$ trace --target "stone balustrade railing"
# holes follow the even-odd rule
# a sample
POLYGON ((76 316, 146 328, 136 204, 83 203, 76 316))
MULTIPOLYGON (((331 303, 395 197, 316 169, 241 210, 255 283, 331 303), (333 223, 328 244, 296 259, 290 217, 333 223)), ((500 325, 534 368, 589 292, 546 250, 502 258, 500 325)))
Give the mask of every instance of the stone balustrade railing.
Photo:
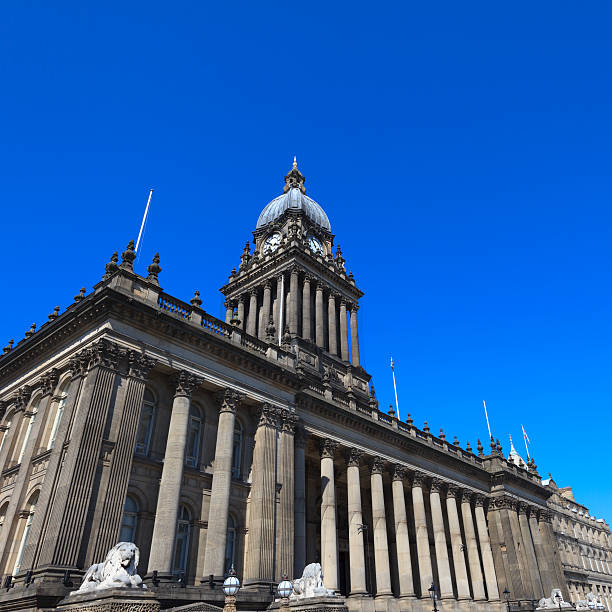
POLYGON ((160 309, 173 314, 182 319, 189 320, 191 316, 191 306, 165 293, 160 293, 158 300, 158 305, 160 309))

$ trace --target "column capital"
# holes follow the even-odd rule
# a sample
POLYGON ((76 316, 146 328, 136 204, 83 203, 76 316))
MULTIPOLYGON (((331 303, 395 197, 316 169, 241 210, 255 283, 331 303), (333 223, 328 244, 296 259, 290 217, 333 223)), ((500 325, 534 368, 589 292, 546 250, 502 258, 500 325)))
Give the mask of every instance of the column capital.
POLYGON ((339 292, 332 290, 330 290, 330 292, 329 299, 333 299, 334 301, 339 300, 341 296, 339 292))
POLYGON ((347 463, 348 467, 359 467, 364 453, 360 449, 352 448, 347 455, 347 463))
POLYGON ((224 302, 224 306, 226 309, 234 307, 233 306, 233 301, 229 299, 226 299, 224 302))
POLYGON ((296 413, 289 410, 282 410, 280 416, 281 424, 281 428, 282 432, 294 435, 296 431, 296 427, 299 419, 296 413))
POLYGON ((304 283, 308 283, 309 284, 313 282, 316 282, 316 278, 312 274, 306 273, 304 279, 304 283))
POLYGON ((380 457, 375 457, 371 462, 370 466, 371 474, 380 474, 384 473, 386 461, 380 457))
POLYGON ((103 338, 93 344, 88 350, 89 364, 89 368, 98 367, 105 367, 113 370, 117 370, 120 355, 118 345, 103 338))
POLYGON ((238 297, 238 302, 244 304, 246 303, 247 299, 247 295, 245 292, 238 297))
POLYGON ((200 379, 191 373, 181 369, 173 378, 173 383, 175 386, 175 392, 174 397, 186 397, 191 398, 192 390, 200 384, 200 379))
POLYGON ((292 265, 290 271, 291 275, 295 275, 299 274, 300 270, 300 268, 296 265, 292 265))
POLYGON ((32 390, 30 386, 25 385, 18 390, 17 395, 15 399, 15 406, 17 411, 24 410, 28 403, 31 396, 32 390))
POLYGON ((438 478, 435 477, 431 479, 431 492, 434 493, 434 492, 439 493, 443 490, 445 483, 444 481, 438 478))
POLYGON ((53 368, 41 377, 40 383, 43 396, 51 395, 57 385, 59 378, 59 369, 53 368))
POLYGON ((405 466, 398 464, 393 464, 393 470, 392 481, 402 481, 406 478, 408 470, 405 466))
POLYGON ((458 491, 456 497, 457 500, 462 503, 470 503, 474 494, 474 493, 471 489, 463 488, 458 488, 458 491))
POLYGON ((70 357, 68 364, 68 369, 71 373, 72 377, 73 378, 86 375, 88 364, 88 358, 87 349, 86 349, 70 357))
POLYGON ((320 452, 322 458, 329 458, 333 459, 335 455, 336 451, 338 447, 338 443, 336 441, 329 439, 325 439, 321 441, 320 452))
POLYGON ((217 392, 216 397, 219 407, 219 413, 228 412, 235 413, 241 402, 246 395, 231 388, 226 388, 217 392))
POLYGON ((552 514, 549 510, 541 509, 540 508, 538 515, 538 522, 542 522, 552 524, 552 514))
POLYGON ((461 488, 455 485, 451 484, 449 484, 447 488, 447 498, 452 498, 461 501, 462 492, 461 488))
POLYGON ((143 354, 136 351, 129 351, 128 356, 128 374, 135 378, 139 378, 143 380, 147 379, 150 372, 155 366, 157 362, 143 354))
POLYGON ((412 486, 415 487, 420 487, 422 488, 426 478, 426 475, 423 473, 418 471, 414 471, 412 475, 412 486))
POLYGON ((253 287, 249 289, 249 294, 252 298, 253 296, 257 297, 259 291, 259 287, 253 287))
POLYGON ((475 502, 475 506, 478 507, 484 507, 485 501, 486 503, 487 498, 486 496, 482 494, 477 493, 473 495, 473 497, 475 502))
POLYGON ((359 309, 359 305, 356 303, 351 303, 350 308, 351 312, 355 312, 356 313, 359 309))
POLYGON ((528 504, 527 504, 523 502, 517 502, 518 510, 519 515, 523 514, 526 515, 527 513, 528 508, 528 504))
POLYGON ((275 406, 271 404, 267 403, 263 403, 260 407, 259 412, 259 416, 258 427, 268 427, 272 428, 277 429, 279 424, 279 409, 275 406))

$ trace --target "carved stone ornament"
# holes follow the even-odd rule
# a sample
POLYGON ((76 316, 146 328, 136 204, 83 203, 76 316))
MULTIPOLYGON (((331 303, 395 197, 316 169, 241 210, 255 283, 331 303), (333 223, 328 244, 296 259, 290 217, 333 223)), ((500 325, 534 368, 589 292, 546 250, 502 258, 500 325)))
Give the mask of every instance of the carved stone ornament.
POLYGON ((259 419, 258 427, 267 427, 278 428, 279 422, 279 409, 271 404, 267 403, 263 403, 260 408, 259 419))
POLYGON ((306 566, 301 577, 293 582, 293 589, 289 599, 295 600, 299 600, 311 598, 329 597, 334 598, 338 596, 333 591, 328 589, 324 586, 322 570, 320 563, 313 563, 306 566))
MULTIPOLYGON (((564 600, 561 589, 554 588, 551 593, 550 598, 543 598, 539 600, 537 610, 557 610, 565 608, 573 609, 572 605, 564 600)), ((588 607, 585 609, 589 609, 588 607)))
POLYGON ((395 481, 403 481, 405 478, 407 474, 407 468, 404 466, 397 464, 396 463, 393 467, 393 474, 392 479, 395 481))
POLYGON ((219 413, 228 412, 235 413, 241 402, 244 399, 245 395, 233 389, 227 388, 217 393, 217 400, 219 404, 219 413))
POLYGON ((364 453, 360 449, 352 448, 349 452, 347 456, 347 463, 348 467, 359 467, 364 453))
POLYGON ((484 507, 485 502, 487 498, 486 497, 485 495, 479 494, 475 494, 474 496, 475 506, 478 507, 484 507))
POLYGON ((518 502, 517 507, 518 505, 518 511, 519 515, 524 514, 526 515, 527 514, 528 506, 526 503, 522 502, 518 502))
POLYGON ((285 433, 291 434, 291 435, 295 434, 296 426, 299 419, 298 418, 297 414, 288 410, 281 410, 281 430, 285 433))
POLYGON ((24 410, 28 403, 31 396, 31 389, 29 386, 25 385, 18 390, 16 399, 15 400, 15 406, 17 410, 24 410))
POLYGON ((41 389, 44 396, 52 394, 54 390, 57 385, 59 378, 59 370, 54 368, 41 377, 41 389))
POLYGON ((426 477, 425 474, 421 472, 415 471, 413 474, 413 482, 412 486, 415 487, 422 487, 426 477))
POLYGON ((147 379, 150 371, 156 365, 156 361, 141 353, 134 351, 129 351, 128 358, 129 375, 143 380, 147 379))
POLYGON ((190 398, 193 391, 200 383, 200 379, 194 375, 182 369, 174 378, 173 381, 175 385, 175 392, 174 397, 188 397, 190 398))
POLYGON ((333 459, 335 455, 338 445, 336 441, 329 439, 324 439, 321 443, 320 452, 321 458, 329 458, 333 459))
POLYGON ((70 357, 68 364, 68 369, 72 374, 72 378, 85 375, 87 371, 89 362, 89 351, 90 350, 86 349, 70 357))
POLYGON ((382 474, 385 468, 385 460, 379 457, 375 457, 372 461, 371 466, 371 473, 374 474, 382 474))
POLYGON ((120 542, 108 552, 105 561, 93 565, 88 569, 78 590, 70 593, 72 595, 87 593, 93 591, 116 588, 134 588, 147 589, 137 571, 140 556, 138 547, 134 543, 120 542))
POLYGON ((538 514, 538 521, 541 522, 552 524, 552 514, 550 511, 546 510, 540 510, 538 514))
POLYGON ((118 262, 118 253, 116 250, 111 256, 110 261, 105 265, 105 269, 106 273, 103 277, 103 280, 110 278, 114 273, 118 271, 119 267, 118 262))
POLYGON ((117 369, 119 359, 120 355, 118 345, 105 339, 101 339, 88 348, 89 362, 89 367, 91 368, 100 366, 115 370, 117 369))
POLYGON ((131 239, 127 246, 125 251, 121 254, 122 262, 120 268, 131 271, 133 271, 133 263, 136 258, 135 248, 134 241, 131 239))
POLYGON ((453 485, 449 485, 447 489, 447 498, 452 498, 456 499, 460 501, 461 497, 461 489, 453 485))
POLYGON ((147 267, 148 275, 147 279, 151 282, 158 283, 158 276, 162 269, 160 265, 159 266, 160 258, 159 253, 156 253, 153 258, 151 264, 147 267))
POLYGON ((435 477, 431 479, 431 492, 433 493, 435 492, 440 493, 442 490, 445 484, 443 480, 435 477))

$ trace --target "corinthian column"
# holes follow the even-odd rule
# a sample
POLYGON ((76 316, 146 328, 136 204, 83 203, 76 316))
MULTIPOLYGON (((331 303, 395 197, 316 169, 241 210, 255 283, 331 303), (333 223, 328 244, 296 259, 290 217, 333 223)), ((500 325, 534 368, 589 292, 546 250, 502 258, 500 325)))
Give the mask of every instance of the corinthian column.
POLYGON ((450 537, 451 541, 452 553, 457 589, 458 599, 470 599, 470 592, 462 540, 456 500, 460 495, 459 491, 456 487, 448 486, 446 501, 450 537))
POLYGON ((250 303, 248 317, 247 330, 246 330, 248 334, 254 336, 256 335, 257 318, 257 289, 251 289, 250 296, 250 303))
POLYGON ((335 300, 336 298, 335 294, 330 292, 328 300, 328 320, 329 352, 334 355, 337 355, 337 338, 336 315, 336 304, 335 300))
POLYGON ((298 330, 298 270, 295 266, 291 271, 290 280, 290 295, 289 318, 288 322, 289 324, 290 332, 293 337, 297 336, 298 330))
POLYGON ((188 429, 191 398, 191 394, 198 382, 195 376, 185 371, 181 371, 176 378, 176 389, 172 409, 164 458, 164 462, 158 496, 152 540, 148 567, 150 572, 157 570, 160 577, 168 579, 172 573, 173 556, 177 524, 181 486, 188 429))
POLYGON ((301 576, 306 564, 306 492, 305 469, 305 457, 306 433, 301 426, 296 431, 294 439, 294 513, 295 517, 294 524, 294 576, 301 576))
POLYGON ((334 474, 334 457, 337 446, 336 442, 326 438, 321 445, 321 486, 322 490, 321 513, 321 561, 324 584, 326 588, 336 591, 338 590, 338 559, 336 517, 335 483, 334 474))
POLYGON ((486 498, 482 495, 476 495, 475 500, 475 512, 476 522, 483 564, 485 579, 489 601, 495 601, 499 600, 499 595, 495 570, 486 520, 483 507, 486 498))
POLYGON ((276 446, 278 419, 278 410, 270 404, 262 404, 258 427, 256 431, 252 467, 252 482, 250 496, 247 549, 244 578, 245 582, 268 582, 274 580, 274 550, 275 546, 274 513, 276 501, 276 479, 275 470, 277 450, 276 446))
POLYGON ((376 596, 387 596, 392 594, 390 580, 389 556, 387 535, 386 520, 382 474, 384 467, 384 461, 379 458, 375 458, 371 466, 372 521, 373 525, 374 548, 376 575, 376 596))
POLYGON ((352 363, 355 367, 360 365, 359 348, 358 329, 357 324, 357 312, 358 308, 359 308, 357 304, 353 304, 351 308, 350 324, 351 330, 352 363))
POLYGON ((324 330, 323 309, 323 285, 318 281, 316 290, 315 307, 315 321, 316 343, 320 348, 325 348, 324 330))
POLYGON ((348 459, 347 476, 349 549, 351 595, 362 595, 367 592, 366 583, 363 532, 363 523, 361 499, 360 474, 360 464, 362 452, 356 449, 351 449, 348 459))
POLYGON ((311 325, 312 327, 310 294, 311 288, 311 275, 306 275, 304 282, 303 288, 302 311, 302 337, 307 340, 311 340, 312 336, 311 325))
POLYGON ((211 574, 217 577, 223 577, 228 568, 224 567, 226 547, 228 512, 230 494, 234 428, 236 410, 244 395, 228 388, 221 392, 218 397, 220 405, 211 493, 203 574, 206 580, 211 574))
POLYGON ((546 552, 546 548, 543 542, 536 518, 536 509, 532 506, 530 509, 528 522, 533 540, 538 567, 539 567, 542 584, 545 594, 550 593, 554 587, 551 570, 546 552))
POLYGON ((536 558, 536 555, 530 531, 527 515, 528 505, 519 501, 518 510, 518 516, 519 526, 524 545, 524 550, 531 579, 534 590, 533 598, 539 599, 545 595, 536 558))
POLYGON ((342 297, 340 304, 340 349, 341 357, 343 361, 349 361, 349 347, 348 342, 347 319, 346 300, 342 297))
POLYGON ((440 497, 440 492, 444 482, 434 477, 431 484, 430 500, 434 538, 439 580, 440 584, 440 595, 442 599, 449 599, 454 597, 447 548, 440 497))
POLYGON ((240 322, 240 326, 243 331, 246 327, 245 314, 245 306, 246 296, 241 294, 238 301, 238 318, 240 322))
POLYGON ((415 597, 412 573, 412 569, 408 530, 403 481, 406 475, 406 469, 402 466, 396 465, 394 469, 392 486, 396 541, 398 568, 400 592, 400 597, 415 597))
POLYGON ((428 590, 433 582, 433 575, 429 545, 423 491, 424 474, 415 471, 413 478, 412 491, 413 506, 416 536, 417 552, 420 580, 421 594, 421 598, 429 598, 428 590))
POLYGON ((226 314, 225 321, 228 325, 233 317, 233 306, 230 300, 225 300, 224 305, 226 309, 226 314))
POLYGON ((475 531, 470 502, 471 492, 467 490, 463 490, 461 500, 461 507, 468 558, 469 563, 473 594, 476 601, 486 600, 483 577, 481 568, 475 531))
POLYGON ((276 527, 276 580, 280 581, 283 575, 287 575, 293 571, 294 565, 294 460, 294 439, 297 415, 289 410, 283 410, 281 417, 281 430, 279 438, 278 463, 278 481, 280 488, 276 527))

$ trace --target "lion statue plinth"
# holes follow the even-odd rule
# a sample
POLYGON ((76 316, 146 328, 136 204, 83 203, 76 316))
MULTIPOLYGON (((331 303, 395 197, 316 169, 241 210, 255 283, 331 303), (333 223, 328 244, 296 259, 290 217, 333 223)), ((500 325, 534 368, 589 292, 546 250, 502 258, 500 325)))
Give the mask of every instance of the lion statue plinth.
POLYGON ((289 599, 301 599, 317 597, 336 597, 335 592, 324 587, 322 569, 320 563, 312 563, 306 566, 301 577, 293 582, 293 591, 289 599))
POLYGON ((141 577, 137 573, 137 568, 139 561, 139 549, 134 543, 124 542, 118 542, 108 553, 104 562, 92 565, 87 571, 79 589, 70 593, 72 595, 80 594, 98 590, 114 588, 137 588, 146 589, 141 577))

